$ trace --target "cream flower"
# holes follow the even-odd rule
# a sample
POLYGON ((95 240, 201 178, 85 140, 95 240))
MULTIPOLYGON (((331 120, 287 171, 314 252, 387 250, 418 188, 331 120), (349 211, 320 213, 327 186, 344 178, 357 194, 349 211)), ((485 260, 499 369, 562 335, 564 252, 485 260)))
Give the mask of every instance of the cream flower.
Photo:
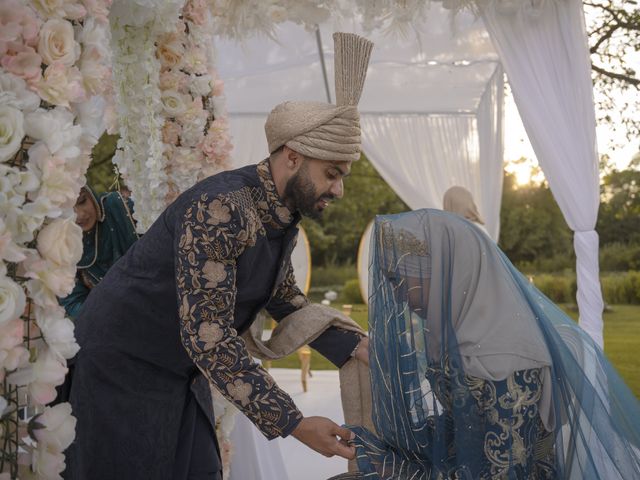
POLYGON ((37 109, 40 104, 40 99, 37 94, 28 89, 26 82, 22 78, 8 72, 0 72, 0 94, 6 93, 12 94, 14 98, 11 104, 17 108, 24 112, 31 112, 37 109))
POLYGON ((111 77, 111 71, 104 63, 104 59, 94 46, 84 50, 80 60, 79 66, 83 79, 85 90, 90 95, 100 95, 108 88, 111 77))
POLYGON ((3 263, 0 272, 0 325, 7 323, 20 317, 22 314, 26 305, 26 298, 25 293, 21 286, 19 285, 6 275, 6 269, 3 263))
POLYGON ((0 105, 0 162, 4 162, 12 158, 20 148, 25 135, 24 122, 24 118, 22 112, 17 108, 7 105, 0 105))
POLYGON ((47 347, 42 347, 38 352, 36 361, 26 366, 15 371, 7 376, 7 382, 14 385, 21 386, 28 386, 29 393, 31 394, 34 402, 38 404, 44 405, 51 402, 56 396, 56 392, 55 387, 62 384, 68 370, 63 361, 52 350, 47 347))
POLYGON ((11 262, 19 262, 25 259, 24 249, 22 248, 14 242, 10 231, 7 230, 4 220, 0 217, 0 260, 5 260, 11 262))
POLYGON ((33 166, 40 175, 40 188, 36 195, 29 195, 32 200, 46 199, 50 202, 51 206, 62 208, 72 208, 78 195, 81 186, 78 178, 74 178, 65 168, 65 159, 55 155, 51 155, 46 147, 43 143, 39 143, 30 149, 29 152, 33 166))
POLYGON ((167 90, 162 92, 161 97, 161 101, 166 115, 170 117, 176 117, 182 115, 187 109, 189 101, 190 104, 190 98, 174 90, 167 90))
POLYGON ((190 73, 195 74, 204 74, 207 72, 208 66, 206 55, 202 48, 197 47, 193 47, 185 51, 183 61, 184 69, 190 73))
POLYGON ((51 407, 47 406, 42 413, 35 416, 30 420, 30 430, 38 443, 38 448, 46 448, 51 451, 57 451, 61 452, 67 449, 75 438, 75 432, 76 420, 72 415, 71 405, 68 403, 62 403, 51 407))
POLYGON ((19 462, 19 478, 22 480, 35 480, 46 479, 59 480, 63 478, 60 475, 66 467, 64 454, 59 451, 36 445, 36 448, 29 446, 26 448, 24 453, 20 455, 19 462))
POLYGON ((26 286, 29 296, 35 305, 47 309, 54 309, 60 306, 57 297, 46 286, 43 282, 37 279, 31 279, 26 282, 26 286))
POLYGON ((56 219, 44 227, 40 232, 37 239, 37 247, 42 257, 60 266, 71 265, 75 266, 79 262, 82 255, 83 248, 82 239, 82 230, 71 217, 62 219, 56 219))
POLYGON ((60 19, 49 19, 42 27, 40 31, 38 47, 38 52, 46 64, 60 63, 66 66, 72 66, 78 59, 80 55, 80 45, 75 41, 73 28, 70 22, 60 19))
POLYGON ((198 96, 206 96, 210 94, 212 90, 211 81, 211 76, 207 74, 198 76, 196 75, 191 75, 191 79, 190 90, 193 95, 198 96))
POLYGON ((28 363, 29 356, 29 352, 23 345, 24 327, 25 323, 22 319, 18 318, 4 324, 0 324, 0 381, 4 379, 4 371, 11 371, 24 366, 28 363))
POLYGON ((227 276, 227 272, 225 270, 224 264, 209 260, 207 260, 202 270, 202 275, 209 281, 205 284, 205 288, 214 288, 221 282, 225 280, 227 276))
POLYGON ((36 307, 35 312, 36 322, 42 333, 47 344, 51 350, 61 357, 68 359, 72 358, 78 351, 80 347, 76 342, 74 334, 74 325, 72 321, 65 317, 65 310, 60 306, 47 308, 36 307))
POLYGON ((34 84, 34 87, 40 96, 46 101, 52 104, 66 107, 70 107, 69 103, 76 103, 86 99, 82 75, 76 67, 68 67, 58 62, 47 67, 44 73, 43 78, 34 84))
POLYGON ((222 203, 219 199, 214 199, 208 206, 208 211, 209 215, 206 222, 211 225, 217 225, 221 223, 228 223, 231 219, 230 208, 222 203))
POLYGON ((29 252, 23 262, 26 277, 36 279, 40 281, 54 294, 59 297, 65 297, 71 292, 75 284, 75 276, 76 270, 74 265, 64 266, 60 266, 50 261, 41 258, 37 253, 29 252))
POLYGON ((176 68, 180 66, 185 52, 184 41, 185 39, 183 34, 177 32, 173 32, 160 36, 157 42, 157 55, 163 67, 176 68))
POLYGON ((66 18, 72 20, 76 20, 80 19, 86 15, 86 9, 76 0, 33 0, 31 2, 36 10, 45 18, 66 18))
POLYGON ((223 331, 217 323, 204 322, 200 324, 198 331, 198 340, 205 342, 204 349, 207 350, 214 348, 223 337, 223 331))
POLYGON ((238 379, 233 382, 234 383, 227 386, 227 390, 229 394, 236 402, 240 403, 243 407, 250 403, 250 399, 249 398, 251 394, 253 389, 251 384, 238 379))
POLYGON ((80 140, 82 133, 82 127, 78 125, 74 125, 74 116, 68 109, 57 107, 51 110, 38 109, 38 111, 25 115, 25 130, 27 135, 37 140, 41 140, 45 143, 51 154, 59 154, 65 158, 70 158, 81 154, 77 146, 80 140))

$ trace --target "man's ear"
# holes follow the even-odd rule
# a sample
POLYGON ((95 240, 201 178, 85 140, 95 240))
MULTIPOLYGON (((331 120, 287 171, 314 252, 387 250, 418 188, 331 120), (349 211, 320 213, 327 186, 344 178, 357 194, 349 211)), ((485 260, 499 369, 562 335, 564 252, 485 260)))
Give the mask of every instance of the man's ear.
POLYGON ((304 156, 294 150, 293 150, 285 145, 283 149, 283 153, 285 158, 285 163, 288 169, 293 171, 297 171, 301 164, 304 159, 304 156))

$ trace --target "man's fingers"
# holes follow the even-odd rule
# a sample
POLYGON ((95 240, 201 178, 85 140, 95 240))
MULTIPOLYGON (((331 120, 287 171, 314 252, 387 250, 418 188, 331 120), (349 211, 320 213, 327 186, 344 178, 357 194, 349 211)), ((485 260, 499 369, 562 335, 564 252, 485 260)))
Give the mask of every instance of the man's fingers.
POLYGON ((341 457, 345 458, 346 459, 351 460, 355 458, 355 448, 350 446, 345 445, 341 442, 337 442, 336 445, 336 449, 335 453, 341 457))
POLYGON ((347 441, 352 440, 355 438, 355 434, 350 430, 347 428, 336 425, 336 426, 333 433, 338 436, 342 439, 347 441))

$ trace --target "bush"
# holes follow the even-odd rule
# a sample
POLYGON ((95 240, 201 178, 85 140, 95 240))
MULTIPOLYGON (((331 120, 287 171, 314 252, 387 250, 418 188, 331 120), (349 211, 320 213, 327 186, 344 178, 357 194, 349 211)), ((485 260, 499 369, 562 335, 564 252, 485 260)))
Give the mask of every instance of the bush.
POLYGON ((325 287, 322 289, 326 290, 331 286, 334 290, 345 284, 349 280, 357 276, 356 266, 352 264, 350 265, 332 265, 313 267, 312 272, 311 280, 313 288, 320 287, 325 287))
POLYGON ((600 268, 602 271, 617 272, 623 272, 631 270, 640 270, 640 245, 636 244, 614 243, 601 246, 599 255, 600 261, 600 268))
POLYGON ((533 284, 549 298, 556 303, 575 303, 574 283, 575 283, 571 277, 556 275, 543 274, 539 275, 533 276, 533 284))
POLYGON ((346 282, 344 286, 340 295, 340 301, 344 304, 358 304, 363 303, 363 301, 360 290, 359 281, 358 279, 351 279, 346 282))

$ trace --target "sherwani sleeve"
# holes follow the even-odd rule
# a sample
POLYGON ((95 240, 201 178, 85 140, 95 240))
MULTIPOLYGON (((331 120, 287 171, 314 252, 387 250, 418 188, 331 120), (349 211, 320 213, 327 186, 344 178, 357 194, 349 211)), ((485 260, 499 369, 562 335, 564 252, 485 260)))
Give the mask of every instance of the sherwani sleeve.
MULTIPOLYGON (((355 349, 361 338, 360 334, 331 326, 316 339, 308 344, 339 368, 347 362, 355 349)), ((309 304, 309 300, 297 287, 292 265, 290 264, 285 280, 279 286, 266 308, 270 315, 277 321, 299 309, 309 304)))
POLYGON ((302 416, 290 396, 280 389, 269 374, 252 360, 243 341, 232 326, 236 295, 236 260, 243 250, 254 241, 257 226, 254 219, 246 215, 222 196, 211 199, 203 193, 187 208, 176 233, 176 269, 181 341, 188 354, 203 374, 225 397, 236 405, 260 430, 269 439, 290 434, 301 420, 302 416))

